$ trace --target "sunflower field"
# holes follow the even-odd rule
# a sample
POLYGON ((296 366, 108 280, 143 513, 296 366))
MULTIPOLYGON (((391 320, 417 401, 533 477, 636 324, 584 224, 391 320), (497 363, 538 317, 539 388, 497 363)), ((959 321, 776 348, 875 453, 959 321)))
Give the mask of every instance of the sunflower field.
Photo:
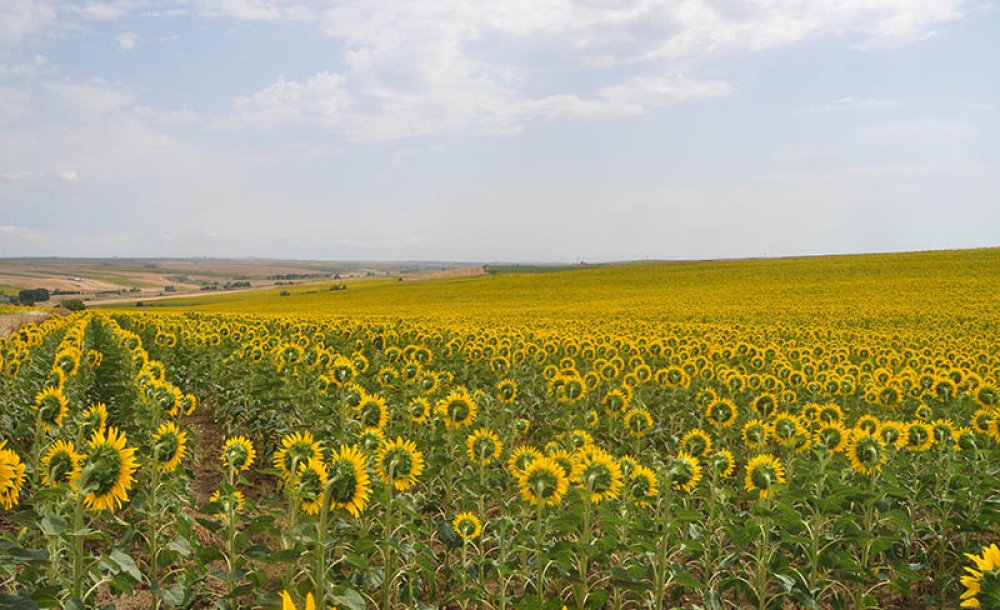
POLYGON ((170 306, 83 312, 20 328, 0 345, 0 608, 549 609, 776 608, 1000 608, 1000 250, 786 260, 611 266, 577 271, 408 282, 360 280, 336 291, 310 287, 171 302, 170 306))

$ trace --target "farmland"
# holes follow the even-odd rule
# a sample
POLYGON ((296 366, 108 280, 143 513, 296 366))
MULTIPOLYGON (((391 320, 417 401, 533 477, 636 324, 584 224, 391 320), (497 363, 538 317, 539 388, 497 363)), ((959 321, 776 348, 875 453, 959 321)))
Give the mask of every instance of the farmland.
POLYGON ((88 311, 22 327, 0 343, 0 603, 14 607, 303 608, 375 609, 904 608, 1000 608, 1000 498, 996 486, 1000 451, 1000 249, 878 255, 551 268, 425 278, 355 280, 343 291, 331 283, 195 297, 88 311))

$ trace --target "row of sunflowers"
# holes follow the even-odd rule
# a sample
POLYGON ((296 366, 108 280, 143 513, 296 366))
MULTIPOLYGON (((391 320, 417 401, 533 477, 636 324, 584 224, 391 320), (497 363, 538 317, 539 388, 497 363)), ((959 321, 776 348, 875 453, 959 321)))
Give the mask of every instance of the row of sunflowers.
POLYGON ((0 343, 0 444, 0 600, 16 607, 110 607, 127 599, 154 608, 577 608, 757 608, 1000 607, 1000 554, 994 544, 1000 510, 996 488, 1000 435, 1000 355, 990 338, 962 323, 941 332, 697 323, 650 324, 617 319, 591 330, 555 321, 528 325, 305 314, 104 313, 55 318, 24 328, 0 343))

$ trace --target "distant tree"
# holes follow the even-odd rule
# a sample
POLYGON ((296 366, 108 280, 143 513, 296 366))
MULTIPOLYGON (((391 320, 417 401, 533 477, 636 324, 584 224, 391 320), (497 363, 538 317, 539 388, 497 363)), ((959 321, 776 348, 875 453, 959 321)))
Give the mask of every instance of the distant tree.
POLYGON ((41 288, 34 289, 25 289, 18 292, 18 302, 21 304, 30 306, 38 302, 44 302, 50 300, 50 293, 47 289, 41 288))
POLYGON ((164 287, 164 291, 167 292, 176 292, 176 287, 173 285, 168 285, 164 287))
POLYGON ((85 303, 80 299, 70 299, 64 300, 61 304, 62 306, 71 311, 82 311, 86 309, 85 303))

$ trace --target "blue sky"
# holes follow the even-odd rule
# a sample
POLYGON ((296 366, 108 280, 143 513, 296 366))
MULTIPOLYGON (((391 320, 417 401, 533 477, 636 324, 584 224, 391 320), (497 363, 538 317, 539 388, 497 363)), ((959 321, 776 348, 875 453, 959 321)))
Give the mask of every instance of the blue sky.
POLYGON ((0 5, 0 247, 7 256, 253 256, 326 259, 563 261, 766 256, 1000 245, 1000 6, 993 2, 950 0, 585 0, 479 0, 306 2, 297 0, 136 0, 76 2, 5 0, 0 5))

